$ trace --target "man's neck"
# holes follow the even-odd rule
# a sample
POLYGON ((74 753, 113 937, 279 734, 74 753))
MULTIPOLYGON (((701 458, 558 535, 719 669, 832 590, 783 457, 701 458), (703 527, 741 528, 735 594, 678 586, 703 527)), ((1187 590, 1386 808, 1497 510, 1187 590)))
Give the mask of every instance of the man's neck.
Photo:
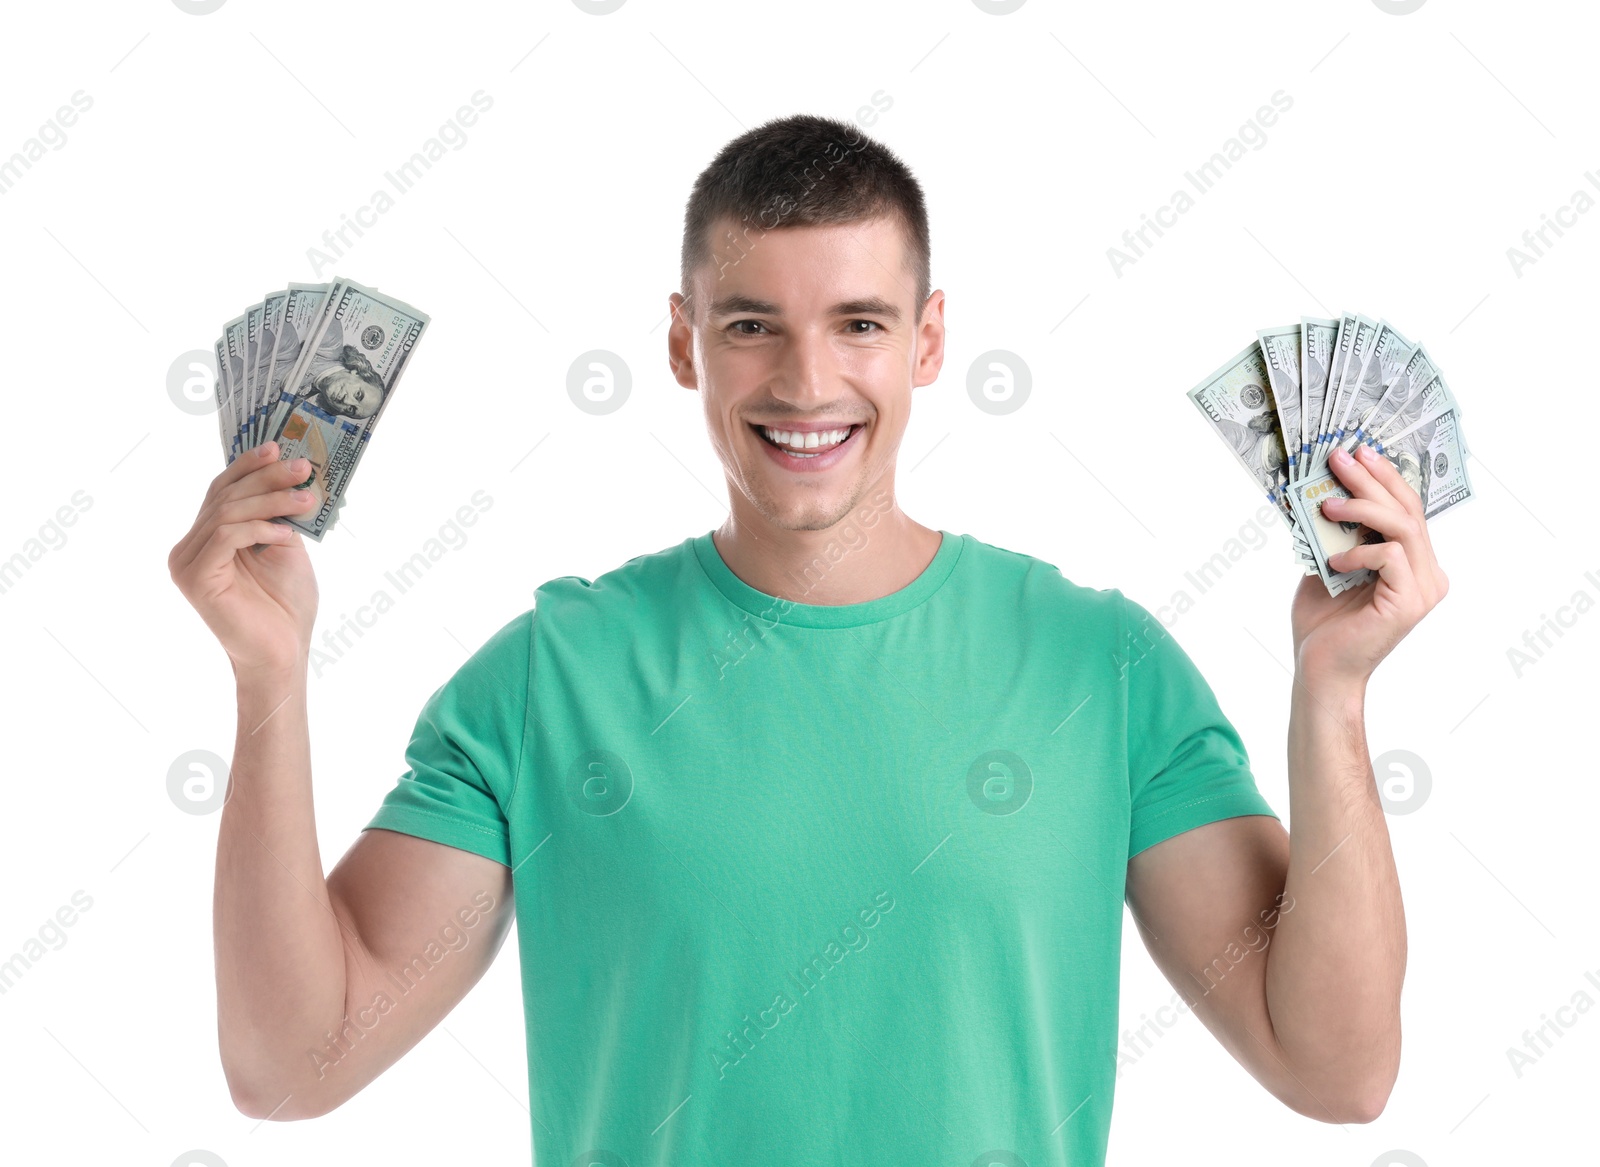
POLYGON ((942 533, 911 520, 895 505, 868 528, 850 519, 826 530, 786 530, 759 519, 740 522, 733 514, 713 535, 714 546, 733 574, 755 589, 799 604, 830 605, 861 603, 886 596, 909 585, 926 569, 941 546, 942 533))

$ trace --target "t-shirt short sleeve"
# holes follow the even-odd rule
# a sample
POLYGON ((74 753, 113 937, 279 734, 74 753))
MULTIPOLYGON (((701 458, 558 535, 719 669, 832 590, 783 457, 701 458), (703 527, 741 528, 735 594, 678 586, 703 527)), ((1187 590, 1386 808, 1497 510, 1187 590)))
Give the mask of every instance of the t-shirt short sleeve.
POLYGON ((430 696, 419 715, 404 757, 409 768, 386 794, 377 812, 362 830, 381 828, 417 836, 478 854, 510 866, 509 834, 506 815, 520 766, 526 728, 533 616, 532 608, 499 629, 430 696))
POLYGON ((1245 747, 1198 668, 1159 620, 1134 601, 1121 596, 1124 610, 1123 666, 1126 672, 1128 699, 1128 759, 1131 806, 1129 857, 1159 842, 1209 822, 1250 815, 1278 817, 1257 789, 1245 747))

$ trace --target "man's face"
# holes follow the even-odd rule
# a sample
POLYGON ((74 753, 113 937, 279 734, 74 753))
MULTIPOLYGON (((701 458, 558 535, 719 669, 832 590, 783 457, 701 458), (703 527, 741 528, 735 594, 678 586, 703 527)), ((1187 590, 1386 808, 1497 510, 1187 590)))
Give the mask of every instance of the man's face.
POLYGON ((374 413, 381 401, 382 393, 358 375, 346 369, 337 369, 329 372, 319 379, 319 386, 332 411, 356 418, 366 418, 374 413))
POLYGON ((730 218, 712 231, 713 254, 693 276, 692 305, 675 292, 668 352, 678 383, 700 391, 712 443, 732 485, 736 519, 746 503, 773 526, 793 530, 827 530, 850 515, 880 483, 891 485, 896 453, 909 416, 912 389, 936 379, 943 356, 943 292, 930 295, 920 325, 915 324, 915 287, 902 230, 888 218, 829 226, 798 226, 740 232, 730 218), (824 432, 817 443, 794 454, 781 452, 763 436, 762 427, 789 432, 819 428, 850 430, 845 443, 830 450, 824 432))

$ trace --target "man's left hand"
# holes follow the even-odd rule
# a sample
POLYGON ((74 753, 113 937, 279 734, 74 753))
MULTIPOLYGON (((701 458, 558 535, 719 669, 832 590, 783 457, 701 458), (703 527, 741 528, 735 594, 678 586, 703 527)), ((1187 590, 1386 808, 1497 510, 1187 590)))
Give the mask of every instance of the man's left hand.
POLYGON ((1334 522, 1359 522, 1382 534, 1387 542, 1364 544, 1329 556, 1328 567, 1336 572, 1370 568, 1378 573, 1374 580, 1331 597, 1316 574, 1302 579, 1291 609, 1297 671, 1311 687, 1362 690, 1375 667, 1448 592, 1448 581, 1434 554, 1418 494, 1385 457, 1362 443, 1354 459, 1340 449, 1329 461, 1330 469, 1351 494, 1352 498, 1327 497, 1322 504, 1324 515, 1334 522))

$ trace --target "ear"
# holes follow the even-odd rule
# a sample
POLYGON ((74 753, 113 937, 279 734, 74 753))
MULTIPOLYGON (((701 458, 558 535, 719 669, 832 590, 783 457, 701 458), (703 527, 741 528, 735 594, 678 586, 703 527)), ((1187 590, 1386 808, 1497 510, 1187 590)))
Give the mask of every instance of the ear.
POLYGON ((668 353, 669 365, 676 381, 686 389, 699 390, 698 373, 693 360, 694 344, 693 303, 677 291, 669 296, 669 311, 671 318, 668 334, 668 353))

